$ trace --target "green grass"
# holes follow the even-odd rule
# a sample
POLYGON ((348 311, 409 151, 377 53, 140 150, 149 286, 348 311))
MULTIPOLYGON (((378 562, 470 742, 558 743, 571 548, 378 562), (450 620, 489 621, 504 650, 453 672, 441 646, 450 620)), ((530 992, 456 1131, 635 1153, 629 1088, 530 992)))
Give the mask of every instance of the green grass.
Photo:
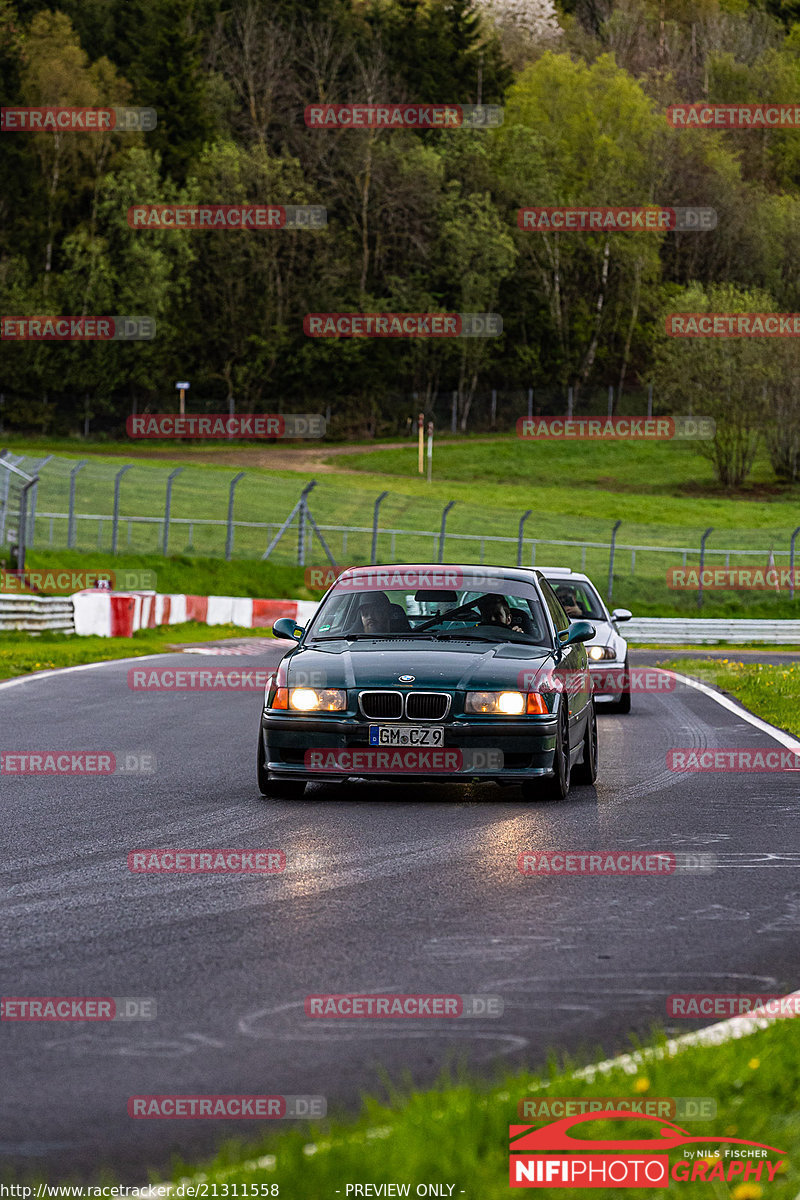
POLYGON ((306 588, 303 568, 249 560, 231 560, 176 555, 165 558, 159 555, 127 554, 114 556, 109 553, 34 549, 27 555, 26 566, 33 571, 50 571, 63 570, 91 572, 135 570, 152 572, 155 576, 155 588, 158 592, 197 595, 227 595, 258 598, 313 599, 319 594, 306 588))
POLYGON ((52 632, 37 634, 18 632, 0 632, 0 679, 7 679, 35 672, 84 664, 159 653, 170 653, 170 644, 219 640, 228 638, 259 637, 271 638, 271 632, 228 625, 209 626, 192 622, 138 631, 130 638, 77 637, 71 634, 52 632))
MULTIPOLYGON (((453 1194, 495 1200, 508 1198, 508 1125, 530 1123, 518 1114, 518 1101, 534 1097, 708 1097, 717 1104, 715 1119, 683 1123, 690 1134, 732 1136, 773 1145, 787 1153, 786 1169, 760 1191, 737 1189, 737 1184, 687 1183, 673 1184, 686 1199, 713 1198, 792 1200, 800 1184, 800 1021, 773 1020, 765 1029, 716 1047, 685 1047, 675 1056, 647 1060, 630 1074, 619 1068, 590 1082, 572 1077, 576 1064, 553 1061, 544 1076, 529 1072, 509 1073, 493 1086, 462 1078, 425 1091, 390 1090, 387 1100, 367 1099, 357 1120, 336 1114, 321 1123, 270 1131, 255 1139, 227 1142, 213 1159, 198 1167, 178 1160, 170 1174, 172 1181, 189 1180, 211 1184, 239 1184, 277 1184, 282 1197, 324 1200, 344 1192, 345 1183, 410 1183, 412 1197, 419 1182, 455 1183, 453 1194)), ((591 1129, 592 1138, 653 1136, 653 1126, 633 1121, 596 1123, 591 1129)), ((536 1195, 572 1200, 587 1196, 584 1189, 539 1189, 536 1195)), ((594 1188, 590 1194, 600 1200, 618 1200, 619 1190, 594 1188)), ((625 1189, 630 1200, 644 1200, 654 1194, 651 1190, 625 1189)), ((670 1153, 671 1166, 681 1158, 680 1148, 670 1153)), ((153 1182, 165 1177, 151 1172, 153 1182)))
POLYGON ((676 658, 659 664, 713 684, 732 695, 757 716, 796 736, 800 736, 800 664, 772 665, 731 660, 704 660, 676 658))
MULTIPOLYGON (((798 519, 799 486, 780 488, 769 482, 766 464, 760 460, 752 488, 730 495, 714 485, 710 467, 692 444, 591 443, 524 443, 512 437, 487 442, 467 439, 438 446, 435 479, 430 485, 416 474, 416 447, 328 458, 340 470, 322 475, 309 498, 311 512, 322 526, 361 526, 361 533, 328 527, 323 533, 339 565, 369 561, 374 500, 383 489, 389 492, 381 507, 378 558, 380 562, 436 560, 443 505, 456 501, 447 518, 446 562, 516 563, 519 517, 531 508, 524 532, 530 538, 608 543, 614 522, 621 519, 614 573, 614 602, 642 615, 699 615, 696 593, 670 591, 666 585, 667 567, 683 565, 683 547, 697 547, 704 528, 714 527, 708 542, 708 566, 725 564, 715 549, 732 550, 730 565, 765 566, 770 549, 785 551, 798 519), (669 553, 637 549, 634 560, 630 545, 675 548, 669 553), (758 550, 758 557, 736 556, 742 550, 758 550)), ((229 484, 237 467, 191 461, 196 449, 172 444, 173 457, 164 460, 138 459, 122 479, 118 547, 119 556, 160 555, 166 480, 174 466, 184 466, 173 487, 170 553, 178 558, 210 560, 224 553, 229 484), (152 518, 146 525, 129 519, 142 514, 152 518), (201 517, 219 522, 211 527, 196 524, 201 517)), ((102 522, 78 520, 78 547, 89 562, 110 553, 114 476, 127 459, 109 454, 109 447, 79 447, 68 457, 61 442, 58 456, 43 469, 39 490, 34 554, 56 549, 66 541, 66 520, 43 515, 68 510, 69 472, 81 454, 90 461, 77 477, 77 511, 105 517, 102 522)), ((296 502, 311 473, 250 466, 252 447, 237 449, 245 474, 235 491, 235 520, 252 524, 235 529, 234 562, 250 561, 256 568, 266 546, 296 502)), ((785 593, 706 591, 703 616, 800 617, 800 589, 794 601, 785 593)), ((534 563, 586 569, 606 594, 609 549, 536 545, 534 563)), ((292 527, 274 551, 269 563, 288 566, 297 561, 297 529, 292 527)), ((307 558, 309 565, 327 562, 322 546, 314 539, 307 558)), ((47 443, 18 443, 14 449, 44 455, 47 443)), ((522 563, 532 565, 532 546, 525 545, 522 563)), ((776 563, 785 567, 789 560, 777 552, 776 563)))

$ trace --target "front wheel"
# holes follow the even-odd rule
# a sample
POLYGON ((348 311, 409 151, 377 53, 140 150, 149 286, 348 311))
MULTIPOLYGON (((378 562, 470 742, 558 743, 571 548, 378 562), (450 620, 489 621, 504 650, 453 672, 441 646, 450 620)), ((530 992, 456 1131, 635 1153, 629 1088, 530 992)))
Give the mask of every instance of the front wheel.
POLYGON ((571 777, 569 741, 568 714, 566 704, 562 704, 556 735, 556 745, 554 750, 553 775, 522 785, 523 798, 530 801, 543 800, 560 801, 566 798, 570 789, 571 777))
POLYGON ((598 770, 598 741, 596 713, 593 699, 590 703, 590 712, 587 722, 583 745, 583 761, 575 766, 572 778, 580 784, 593 785, 596 781, 598 770))
POLYGON ((277 800, 285 800, 300 799, 304 793, 306 784, 302 781, 276 779, 270 776, 263 762, 263 748, 261 738, 259 737, 257 756, 257 780, 260 793, 265 798, 277 800))

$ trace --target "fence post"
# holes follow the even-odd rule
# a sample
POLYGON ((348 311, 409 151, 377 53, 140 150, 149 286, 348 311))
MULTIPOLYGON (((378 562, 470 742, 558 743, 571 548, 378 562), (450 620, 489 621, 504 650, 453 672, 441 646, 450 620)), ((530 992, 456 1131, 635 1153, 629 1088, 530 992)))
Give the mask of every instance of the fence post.
POLYGON ((572 419, 573 413, 573 387, 569 385, 568 392, 567 415, 567 419, 572 419))
POLYGON ((610 604, 613 592, 613 574, 616 537, 618 529, 622 522, 620 518, 615 524, 612 531, 610 547, 609 566, 607 597, 610 604))
POLYGON ((653 412, 653 385, 654 384, 650 383, 648 389, 648 406, 647 413, 648 419, 652 418, 653 412))
POLYGON ((163 556, 167 556, 168 552, 169 529, 170 517, 172 486, 174 478, 184 470, 183 466, 173 470, 167 478, 163 537, 163 543, 162 550, 163 556))
POLYGON ((698 584, 698 601, 697 599, 698 608, 702 608, 703 598, 703 575, 706 541, 714 527, 709 527, 704 533, 701 539, 700 554, 700 566, 698 584))
POLYGON ((531 419, 533 415, 533 388, 529 386, 528 391, 528 405, 527 414, 529 419, 531 419))
POLYGON ((496 425, 497 401, 497 394, 496 389, 492 389, 491 396, 490 423, 493 429, 496 425))
POLYGON ((521 567, 522 563, 523 541, 523 528, 526 521, 532 513, 532 510, 527 510, 521 518, 519 523, 518 532, 517 562, 517 566, 521 567))
POLYGON ((457 434, 457 407, 458 393, 455 389, 452 394, 451 413, 451 434, 457 434))
POLYGON ((800 525, 793 532, 791 537, 790 546, 790 599, 794 599, 794 572, 795 550, 795 543, 798 533, 800 533, 800 525))
POLYGON ((438 562, 442 564, 443 560, 447 514, 456 502, 452 499, 445 507, 442 514, 441 529, 440 534, 438 556, 438 562))
POLYGON ((229 488, 229 497, 227 523, 225 554, 226 561, 230 561, 232 555, 234 531, 233 526, 234 496, 234 491, 236 486, 245 473, 243 470, 237 474, 231 481, 229 488))
POLYGON ((298 566, 305 566, 306 536, 307 496, 310 491, 316 486, 316 480, 312 480, 306 486, 301 493, 299 502, 298 519, 298 566))
POLYGON ((28 509, 28 490, 35 489, 39 476, 35 476, 21 488, 17 542, 17 569, 22 572, 25 567, 26 545, 26 525, 28 509))
POLYGON ((29 511, 26 544, 29 547, 33 545, 35 538, 35 518, 38 496, 39 471, 52 460, 53 455, 48 455, 38 463, 35 469, 37 471, 35 484, 32 490, 30 504, 28 507, 29 511))
POLYGON ((614 390, 613 385, 609 385, 608 394, 608 416, 610 419, 613 415, 614 397, 614 390))
POLYGON ((117 550, 121 479, 126 472, 131 469, 134 464, 129 464, 125 466, 116 474, 114 482, 114 499, 112 529, 112 554, 116 554, 117 550))
POLYGON ((75 545, 75 507, 76 485, 76 477, 78 473, 86 464, 87 460, 81 460, 71 469, 70 474, 69 508, 68 519, 68 530, 67 539, 68 549, 74 549, 75 545))
MULTIPOLYGON (((2 471, 3 481, 3 495, 0 501, 0 545, 2 545, 5 539, 5 533, 9 494, 11 472, 6 469, 2 471)), ((0 454, 0 459, 4 458, 8 455, 4 449, 0 454)))
POLYGON ((370 561, 371 565, 375 565, 377 560, 377 543, 378 529, 379 509, 381 502, 389 495, 388 491, 383 491, 376 499, 374 506, 373 523, 373 528, 370 561))

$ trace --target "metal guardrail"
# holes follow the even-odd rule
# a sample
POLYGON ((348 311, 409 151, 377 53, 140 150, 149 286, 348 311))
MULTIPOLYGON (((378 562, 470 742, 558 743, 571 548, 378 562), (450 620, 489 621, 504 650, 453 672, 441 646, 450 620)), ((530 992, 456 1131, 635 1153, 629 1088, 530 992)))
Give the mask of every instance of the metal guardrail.
POLYGON ((41 597, 24 595, 0 594, 0 632, 7 631, 41 632, 47 630, 75 633, 73 601, 71 597, 41 597))
POLYGON ((800 620, 660 618, 635 618, 619 626, 620 632, 629 642, 648 642, 690 645, 695 644, 764 642, 777 645, 795 644, 800 645, 800 620))

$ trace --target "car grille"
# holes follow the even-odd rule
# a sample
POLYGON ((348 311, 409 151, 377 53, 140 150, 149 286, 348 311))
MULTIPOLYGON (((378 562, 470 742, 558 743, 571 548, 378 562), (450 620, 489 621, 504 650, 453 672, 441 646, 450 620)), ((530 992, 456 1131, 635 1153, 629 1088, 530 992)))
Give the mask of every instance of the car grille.
POLYGON ((450 698, 447 694, 440 693, 410 692, 406 698, 406 714, 409 720, 442 721, 448 711, 450 698))
POLYGON ((360 699, 362 711, 368 719, 387 719, 396 720, 401 718, 403 711, 403 698, 401 692, 387 691, 362 692, 360 699))

